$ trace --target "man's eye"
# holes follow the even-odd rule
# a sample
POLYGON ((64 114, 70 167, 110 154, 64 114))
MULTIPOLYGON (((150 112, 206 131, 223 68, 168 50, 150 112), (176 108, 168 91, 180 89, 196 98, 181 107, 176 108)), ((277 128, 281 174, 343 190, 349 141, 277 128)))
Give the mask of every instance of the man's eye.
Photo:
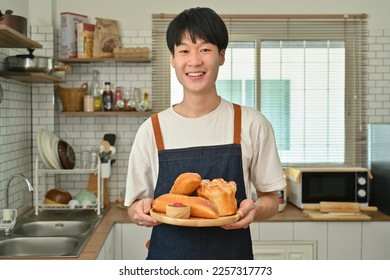
POLYGON ((209 52, 211 50, 209 49, 202 49, 201 52, 209 52))

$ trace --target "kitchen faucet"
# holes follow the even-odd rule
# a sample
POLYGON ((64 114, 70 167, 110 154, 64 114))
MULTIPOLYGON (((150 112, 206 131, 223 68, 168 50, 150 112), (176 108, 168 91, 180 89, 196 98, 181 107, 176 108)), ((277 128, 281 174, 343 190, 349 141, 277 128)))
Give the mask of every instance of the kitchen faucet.
POLYGON ((10 184, 13 179, 18 177, 24 180, 27 185, 29 191, 31 192, 33 191, 33 187, 29 181, 24 175, 20 174, 16 174, 9 178, 6 184, 6 209, 9 209, 9 190, 10 184))

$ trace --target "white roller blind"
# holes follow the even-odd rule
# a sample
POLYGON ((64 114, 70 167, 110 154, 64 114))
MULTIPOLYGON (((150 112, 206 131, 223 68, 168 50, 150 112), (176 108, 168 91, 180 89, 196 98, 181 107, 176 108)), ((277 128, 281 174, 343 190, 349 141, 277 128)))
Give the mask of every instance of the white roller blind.
MULTIPOLYGON (((218 93, 225 98, 234 102, 253 107, 261 111, 272 122, 281 159, 284 165, 355 165, 366 166, 366 65, 367 39, 366 16, 362 15, 221 15, 229 30, 230 41, 226 54, 225 66, 221 67, 217 85, 218 93)), ((163 110, 181 98, 181 88, 171 70, 169 62, 169 53, 165 40, 165 31, 174 15, 153 14, 153 110, 163 110)))

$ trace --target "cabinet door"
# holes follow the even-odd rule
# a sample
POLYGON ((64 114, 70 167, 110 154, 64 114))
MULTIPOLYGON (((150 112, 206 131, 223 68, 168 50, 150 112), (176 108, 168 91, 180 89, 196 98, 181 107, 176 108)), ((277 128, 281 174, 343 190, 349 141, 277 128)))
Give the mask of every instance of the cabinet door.
POLYGON ((152 229, 151 228, 143 227, 131 223, 129 224, 122 224, 122 259, 127 260, 145 260, 147 255, 147 249, 145 245, 150 238, 152 229))
POLYGON ((362 257, 362 222, 328 222, 328 260, 360 260, 362 257))
POLYGON ((390 232, 390 222, 364 222, 363 225, 363 232, 362 237, 363 237, 362 259, 367 260, 390 260, 390 244, 389 240, 390 232))
POLYGON ((316 253, 316 241, 297 242, 293 241, 264 242, 260 242, 254 241, 253 246, 254 256, 255 260, 311 260, 315 259, 316 253))
POLYGON ((116 229, 112 228, 109 234, 106 239, 104 244, 97 258, 97 260, 113 260, 114 258, 114 234, 115 230, 116 229))

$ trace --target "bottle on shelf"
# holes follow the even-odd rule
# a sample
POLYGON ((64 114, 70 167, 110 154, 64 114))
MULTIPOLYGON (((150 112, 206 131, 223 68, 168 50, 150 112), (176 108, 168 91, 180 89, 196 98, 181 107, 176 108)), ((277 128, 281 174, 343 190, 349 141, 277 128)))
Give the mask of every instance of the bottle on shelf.
POLYGON ((146 103, 146 111, 150 111, 151 109, 151 104, 149 96, 149 94, 146 90, 144 93, 144 100, 146 103))
POLYGON ((94 99, 94 111, 102 111, 102 96, 103 88, 100 79, 100 72, 97 70, 93 70, 92 77, 92 79, 90 87, 90 95, 92 95, 94 99))
POLYGON ((116 87, 115 94, 115 105, 114 109, 117 111, 120 111, 124 109, 124 103, 122 95, 123 93, 123 88, 121 87, 116 87))
POLYGON ((114 97, 113 93, 111 89, 111 83, 109 82, 105 82, 105 88, 102 96, 103 106, 103 111, 113 111, 114 101, 114 97))

